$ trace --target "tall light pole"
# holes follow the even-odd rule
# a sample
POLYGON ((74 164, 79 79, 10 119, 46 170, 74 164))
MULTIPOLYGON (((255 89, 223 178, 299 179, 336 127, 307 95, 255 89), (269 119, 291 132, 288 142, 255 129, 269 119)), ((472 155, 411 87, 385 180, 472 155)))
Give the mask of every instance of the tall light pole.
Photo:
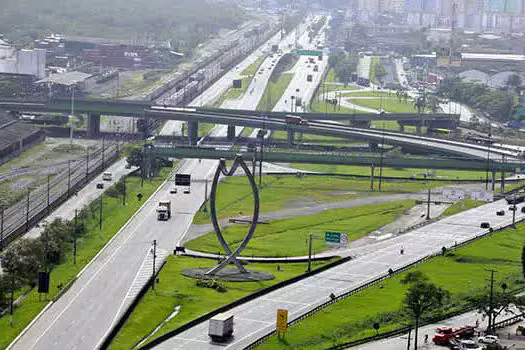
POLYGON ((491 137, 491 124, 489 120, 490 126, 488 137, 487 159, 486 166, 486 191, 488 191, 489 174, 490 158, 491 137))
POLYGON ((71 114, 69 119, 70 123, 70 148, 72 148, 73 140, 73 123, 72 119, 74 116, 74 98, 75 86, 73 83, 72 87, 71 102, 71 114))

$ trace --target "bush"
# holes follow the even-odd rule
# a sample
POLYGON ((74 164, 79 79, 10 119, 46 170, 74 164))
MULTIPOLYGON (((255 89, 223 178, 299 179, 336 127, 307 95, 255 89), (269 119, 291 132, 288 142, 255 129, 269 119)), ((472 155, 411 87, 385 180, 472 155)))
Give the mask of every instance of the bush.
POLYGON ((224 293, 227 292, 227 288, 221 283, 219 281, 207 279, 198 279, 196 283, 196 286, 206 288, 210 288, 215 290, 220 293, 224 293))

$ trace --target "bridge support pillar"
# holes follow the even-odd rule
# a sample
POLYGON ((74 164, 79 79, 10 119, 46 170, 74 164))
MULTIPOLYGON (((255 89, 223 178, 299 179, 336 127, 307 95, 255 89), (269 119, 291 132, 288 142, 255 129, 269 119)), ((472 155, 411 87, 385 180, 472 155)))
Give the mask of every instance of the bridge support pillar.
POLYGON ((227 130, 227 140, 229 141, 233 141, 235 137, 235 133, 236 127, 233 125, 228 125, 227 130))
POLYGON ((292 129, 288 129, 287 132, 287 144, 288 146, 292 146, 294 142, 294 139, 295 133, 292 129))
POLYGON ((492 190, 494 193, 495 189, 495 185, 496 175, 496 171, 494 170, 492 170, 492 190))
POLYGON ((417 124, 416 127, 416 131, 417 135, 421 135, 422 133, 422 128, 421 124, 417 124))
POLYGON ((400 122, 398 122, 400 128, 400 132, 404 132, 405 130, 405 124, 400 122))
POLYGON ((501 170, 501 175, 500 192, 503 193, 504 193, 505 185, 505 171, 503 170, 501 170))
POLYGON ((197 145, 198 133, 199 126, 197 121, 189 121, 188 124, 188 138, 190 145, 197 145))
POLYGON ((87 133, 88 137, 98 137, 100 134, 100 114, 89 113, 88 116, 87 129, 87 133))

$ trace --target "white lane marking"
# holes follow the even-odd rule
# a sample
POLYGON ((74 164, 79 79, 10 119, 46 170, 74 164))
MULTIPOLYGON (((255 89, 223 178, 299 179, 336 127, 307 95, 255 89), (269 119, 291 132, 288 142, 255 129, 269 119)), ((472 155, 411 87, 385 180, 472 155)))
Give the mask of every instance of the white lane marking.
POLYGON ((129 235, 115 250, 106 260, 93 276, 89 280, 58 315, 55 318, 49 325, 41 334, 32 345, 29 349, 33 349, 40 340, 58 320, 69 308, 71 305, 99 274, 114 257, 120 250, 124 245, 135 233, 142 224, 148 219, 150 214, 155 210, 154 205, 144 218, 135 228, 129 235))

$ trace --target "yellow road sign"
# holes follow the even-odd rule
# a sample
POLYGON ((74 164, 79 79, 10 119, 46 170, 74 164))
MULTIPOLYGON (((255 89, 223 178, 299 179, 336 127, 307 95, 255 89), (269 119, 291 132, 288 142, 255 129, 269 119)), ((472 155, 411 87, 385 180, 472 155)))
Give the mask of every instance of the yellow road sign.
POLYGON ((287 329, 288 309, 278 309, 277 312, 277 317, 276 328, 277 332, 282 333, 286 333, 287 329))

